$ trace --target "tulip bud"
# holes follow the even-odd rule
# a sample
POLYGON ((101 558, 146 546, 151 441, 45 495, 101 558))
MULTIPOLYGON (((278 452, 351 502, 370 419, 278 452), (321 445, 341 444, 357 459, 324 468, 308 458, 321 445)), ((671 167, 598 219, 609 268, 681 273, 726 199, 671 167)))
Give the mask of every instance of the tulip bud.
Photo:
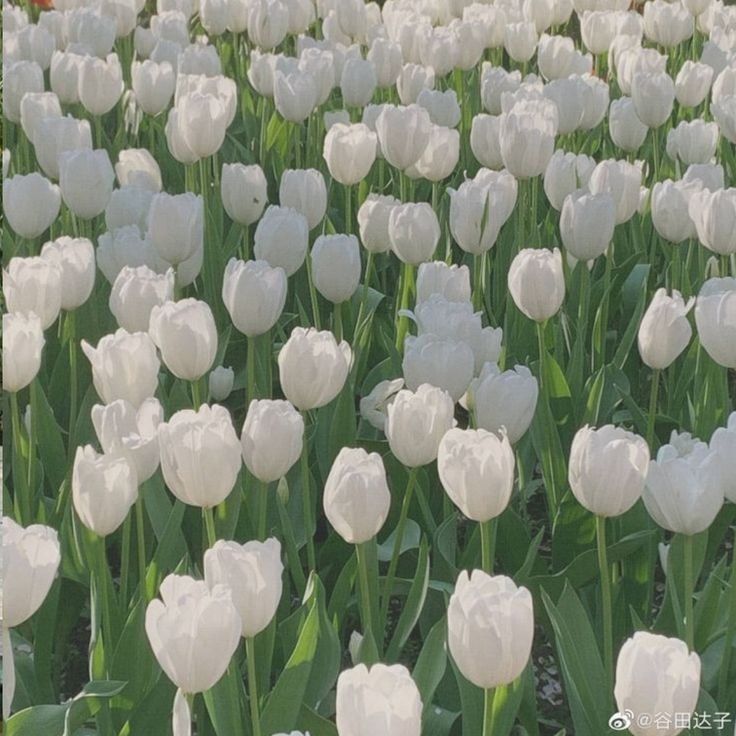
POLYGON ((457 100, 457 96, 455 90, 437 91, 422 89, 417 98, 417 104, 421 107, 425 108, 429 114, 431 122, 435 125, 450 128, 454 128, 459 124, 461 116, 460 107, 457 100))
POLYGON ((413 104, 406 107, 401 107, 386 105, 376 120, 376 130, 382 153, 388 162, 400 170, 404 170, 416 163, 424 151, 429 141, 431 130, 431 120, 428 112, 422 107, 413 104))
POLYGON ((433 69, 416 64, 405 64, 401 69, 396 82, 397 91, 402 104, 407 106, 415 103, 422 89, 433 89, 435 84, 435 74, 433 69))
POLYGON ((274 102, 277 110, 285 120, 295 123, 301 123, 312 113, 316 105, 318 92, 313 77, 306 72, 296 71, 286 74, 276 69, 274 76, 274 102))
POLYGON ((610 106, 609 117, 609 125, 611 138, 617 146, 627 152, 636 152, 644 142, 648 129, 638 118, 633 102, 630 97, 622 97, 613 101, 610 106))
POLYGON ((3 113, 10 122, 17 124, 21 121, 21 112, 20 107, 23 96, 27 93, 42 93, 44 89, 43 69, 35 61, 20 60, 11 63, 4 68, 3 75, 3 113))
POLYGON ((640 497, 643 491, 650 457, 648 447, 644 439, 630 432, 608 425, 595 429, 585 425, 576 433, 571 447, 568 476, 571 489, 579 503, 592 513, 604 517, 618 516, 629 510, 640 497))
POLYGON ((500 144, 500 127, 501 117, 483 114, 477 114, 472 121, 470 136, 470 146, 474 156, 483 166, 497 170, 504 167, 500 144))
MULTIPOLYGON (((230 591, 218 584, 211 591, 204 581, 197 581, 190 577, 171 574, 164 579, 160 587, 161 600, 155 599, 147 605, 145 621, 146 634, 156 659, 170 680, 184 693, 204 692, 214 686, 224 674, 239 643, 242 624, 230 591)), ((190 718, 184 699, 186 720, 190 718)))
POLYGON ((347 342, 343 341, 338 344, 333 334, 328 331, 318 331, 314 328, 295 327, 290 336, 279 352, 278 361, 281 386, 286 398, 301 411, 318 408, 329 403, 341 392, 349 373, 352 357, 352 352, 347 342))
POLYGON ((616 208, 614 200, 608 192, 590 194, 583 190, 577 190, 565 198, 560 217, 560 232, 563 243, 567 251, 578 260, 587 261, 595 258, 605 253, 612 239, 615 226, 616 208))
POLYGON ((556 247, 553 251, 546 249, 523 249, 513 259, 508 274, 508 287, 517 308, 529 318, 537 322, 544 322, 558 312, 565 298, 565 287, 561 253, 556 247))
POLYGON ((306 217, 309 229, 313 230, 321 222, 325 215, 327 206, 327 192, 324 178, 321 172, 315 169, 305 170, 285 170, 281 177, 279 193, 279 201, 281 206, 294 209, 306 217))
POLYGON ((418 467, 429 464, 436 459, 440 442, 445 433, 455 425, 454 414, 454 402, 447 392, 439 388, 424 384, 414 392, 405 389, 398 392, 393 402, 388 406, 385 432, 392 452, 402 464, 408 467, 418 467), (413 428, 422 425, 423 431, 419 437, 413 428))
POLYGON ((729 416, 727 426, 717 428, 711 437, 709 449, 716 454, 721 469, 721 477, 725 484, 724 491, 727 500, 736 503, 736 412, 732 412, 729 416))
POLYGON ((223 401, 228 398, 233 389, 234 379, 234 372, 232 368, 221 365, 212 370, 209 375, 208 384, 209 393, 210 397, 216 401, 223 401))
POLYGON ((558 130, 558 119, 557 106, 552 101, 544 99, 529 99, 517 102, 508 112, 504 112, 501 118, 499 138, 502 158, 506 169, 517 178, 530 178, 543 173, 554 151, 555 136, 558 130))
POLYGON ((359 209, 357 215, 361 242, 368 252, 379 253, 388 251, 391 246, 389 231, 389 221, 392 208, 401 203, 396 198, 386 195, 369 194, 359 209))
POLYGON ((654 1, 644 5, 643 12, 644 29, 647 38, 658 45, 666 47, 673 47, 692 37, 694 30, 694 18, 686 8, 680 3, 671 3, 654 1))
POLYGON ((96 255, 98 267, 111 285, 125 266, 135 267, 145 265, 154 272, 166 271, 168 264, 159 257, 148 239, 143 239, 137 226, 133 225, 117 229, 113 232, 104 233, 99 237, 96 255))
POLYGON ((148 334, 143 332, 129 333, 121 328, 113 334, 104 336, 94 348, 83 339, 80 345, 91 364, 93 380, 96 391, 104 403, 108 404, 118 399, 124 399, 137 408, 148 398, 153 396, 158 386, 158 374, 160 366, 155 346, 148 334))
POLYGON ((124 85, 122 69, 118 56, 114 53, 108 55, 106 59, 102 59, 89 56, 84 57, 79 67, 78 85, 80 102, 91 115, 100 116, 109 112, 117 103, 124 90, 124 85))
POLYGON ((182 410, 175 413, 169 421, 160 424, 158 429, 161 469, 167 487, 182 502, 189 505, 207 508, 216 506, 225 500, 234 488, 241 466, 241 448, 228 411, 220 405, 209 406, 204 403, 198 411, 182 410))
POLYGON ((689 207, 689 213, 697 231, 698 239, 707 249, 721 256, 728 256, 736 253, 736 187, 712 192, 703 190, 695 194, 690 198, 689 207))
POLYGON ((159 349, 163 360, 168 369, 177 377, 184 380, 195 381, 202 377, 212 366, 216 356, 218 340, 217 331, 212 312, 208 303, 191 298, 175 302, 167 302, 160 306, 154 306, 151 312, 149 332, 154 342, 159 349))
POLYGON ((465 180, 457 190, 451 188, 447 189, 450 197, 449 225, 453 237, 462 250, 475 255, 480 255, 494 246, 503 222, 500 218, 498 208, 493 207, 492 194, 488 187, 476 180, 465 180))
POLYGON ((377 84, 380 88, 385 89, 391 87, 396 83, 399 76, 402 71, 402 54, 400 45, 386 38, 377 37, 371 43, 370 48, 367 54, 367 58, 373 65, 377 79, 377 84))
POLYGON ((230 591, 233 603, 241 619, 241 637, 252 638, 267 628, 276 613, 282 594, 282 583, 283 565, 281 561, 281 544, 277 539, 271 538, 263 542, 251 541, 241 545, 236 542, 219 540, 204 555, 205 579, 211 590, 220 585, 230 591))
POLYGON ((550 160, 544 174, 544 190, 550 203, 554 209, 560 211, 567 196, 579 189, 586 187, 591 173, 596 164, 593 159, 583 154, 566 153, 561 150, 557 150, 550 160))
POLYGON ((67 311, 73 310, 85 303, 92 293, 95 277, 95 258, 93 244, 86 238, 71 238, 63 236, 54 241, 46 242, 41 251, 41 258, 56 265, 61 273, 61 308, 67 311))
POLYGON ((675 91, 676 97, 681 106, 693 108, 701 104, 707 95, 714 77, 714 72, 713 68, 704 63, 687 60, 682 64, 675 80, 675 91))
POLYGON ((61 204, 61 193, 60 188, 36 172, 26 175, 17 175, 3 181, 3 211, 11 228, 21 237, 31 239, 40 235, 57 219, 61 204))
POLYGON ((714 521, 724 502, 723 482, 718 456, 704 443, 696 440, 682 445, 666 444, 659 449, 656 460, 650 460, 643 497, 644 505, 655 522, 664 529, 677 533, 692 535, 705 531, 714 521))
MULTIPOLYGON (((588 185, 591 194, 599 194, 607 192, 613 197, 616 211, 615 224, 621 224, 629 220, 637 211, 639 204, 642 175, 641 164, 632 164, 626 161, 607 160, 598 163, 589 178, 588 185)), ((598 222, 598 217, 593 217, 591 212, 591 222, 598 222)))
POLYGON ((711 358, 718 364, 728 368, 736 369, 736 278, 723 277, 710 279, 704 283, 697 297, 695 309, 695 319, 700 343, 711 358))
POLYGON ((715 154, 719 138, 719 131, 717 123, 705 123, 701 118, 691 121, 683 121, 667 133, 666 150, 668 156, 674 160, 678 159, 686 165, 697 163, 708 163, 715 154))
POLYGON ((281 43, 287 34, 289 18, 288 7, 280 0, 255 0, 249 4, 247 28, 252 41, 259 49, 268 50, 275 48, 281 43))
POLYGON ((347 60, 343 66, 340 82, 341 93, 343 98, 343 102, 346 107, 357 107, 362 108, 370 102, 377 85, 376 71, 371 61, 360 58, 352 58, 347 60))
POLYGON ((404 383, 403 379, 399 378, 394 380, 388 380, 380 381, 370 392, 360 400, 360 410, 361 418, 367 422, 376 429, 383 432, 385 428, 387 416, 387 408, 395 396, 396 393, 403 388, 404 383))
POLYGON ((363 123, 348 125, 339 123, 331 126, 325 137, 323 149, 323 156, 333 179, 344 185, 349 186, 360 183, 368 174, 376 158, 377 142, 376 135, 363 123))
POLYGON ((163 112, 170 104, 176 86, 176 76, 172 65, 166 61, 158 63, 148 59, 142 62, 133 61, 131 65, 132 88, 135 94, 137 103, 146 114, 156 116, 163 112))
POLYGON ((62 271, 58 264, 42 257, 15 257, 10 259, 7 270, 3 272, 4 295, 8 312, 28 314, 33 313, 39 318, 43 331, 56 321, 61 308, 62 294, 62 271))
POLYGON ((467 343, 453 339, 445 338, 432 334, 423 334, 418 337, 406 336, 402 369, 407 386, 410 390, 415 390, 423 384, 429 384, 445 390, 456 402, 462 397, 473 377, 475 362, 473 350, 467 343))
POLYGON ((484 367, 479 377, 471 382, 468 392, 469 405, 475 413, 477 427, 496 433, 504 427, 510 442, 514 444, 525 434, 533 419, 538 397, 538 383, 527 367, 517 365, 514 369, 501 372, 496 363, 488 363, 484 367))
POLYGON ((692 335, 692 329, 686 316, 695 303, 694 297, 685 302, 679 292, 674 290, 671 297, 667 295, 666 289, 661 288, 656 291, 639 327, 638 338, 639 352, 644 363, 649 367, 655 369, 664 369, 670 366, 674 361, 686 348, 692 335))
POLYGON ((287 276, 293 275, 301 266, 305 259, 308 247, 309 229, 306 217, 294 209, 270 205, 259 222, 255 232, 254 241, 254 253, 256 258, 267 262, 273 267, 281 267, 285 272, 287 276))
POLYGON ((114 281, 109 300, 109 307, 120 327, 130 332, 147 332, 150 324, 150 316, 154 307, 162 305, 174 299, 174 270, 169 268, 165 274, 157 274, 145 265, 136 267, 124 266, 114 281))
POLYGON ((394 205, 389 216, 389 234, 392 250, 402 262, 414 265, 431 259, 439 242, 440 232, 439 222, 436 214, 427 202, 411 203, 394 205))
POLYGON ((420 693, 408 670, 402 665, 375 664, 369 669, 362 663, 342 672, 337 681, 336 717, 337 729, 340 736, 361 736, 365 733, 378 734, 382 736, 419 736, 421 731, 422 705, 420 693))
POLYGON ((162 192, 154 195, 149 211, 147 236, 160 258, 172 265, 176 266, 187 260, 202 246, 204 235, 204 210, 202 197, 188 192, 175 196, 162 192))
POLYGON ((121 187, 131 187, 145 190, 154 193, 160 192, 162 188, 162 181, 160 167, 150 152, 145 149, 125 149, 120 151, 115 168, 115 173, 121 187))
POLYGON ((483 429, 475 430, 471 429, 465 430, 455 428, 449 430, 443 437, 438 450, 437 467, 442 486, 452 501, 466 517, 478 522, 486 522, 500 515, 507 507, 513 490, 515 463, 514 452, 504 431, 500 437, 483 429))
POLYGON ((719 164, 693 164, 688 167, 682 179, 683 182, 690 184, 697 183, 699 187, 704 188, 712 192, 718 189, 724 189, 724 172, 723 167, 719 164))
MULTIPOLYGON (((37 159, 44 173, 51 178, 58 179, 60 174, 59 163, 59 157, 63 152, 83 148, 92 150, 92 139, 90 126, 88 120, 77 120, 71 116, 57 117, 51 117, 42 118, 36 125, 36 136, 34 146, 37 159)), ((38 176, 36 173, 30 176, 38 176)))
POLYGON ((676 181, 667 180, 653 184, 650 201, 652 222, 658 234, 664 239, 673 243, 680 243, 695 236, 695 226, 689 214, 689 203, 693 195, 700 189, 700 185, 682 180, 676 181))
POLYGON ((125 456, 117 453, 100 455, 89 445, 82 447, 78 447, 75 456, 72 479, 72 496, 75 509, 82 523, 96 534, 103 537, 112 533, 122 524, 130 509, 138 498, 138 488, 136 470, 125 456))
POLYGON ((416 289, 416 302, 420 303, 430 298, 433 294, 437 294, 449 301, 458 302, 467 302, 471 300, 470 273, 467 266, 449 265, 442 261, 420 263, 417 274, 416 289))
MULTIPOLYGON (((656 703, 658 712, 690 718, 698 701, 700 686, 701 662, 696 652, 689 653, 688 647, 684 641, 639 630, 621 646, 616 665, 614 696, 619 712, 631 714, 628 730, 635 736, 653 736, 656 732, 652 726, 642 725, 650 722, 647 717, 652 709, 652 703, 656 703), (640 720, 640 716, 644 716, 645 720, 640 720)), ((680 729, 666 728, 665 733, 676 734, 680 729)))
POLYGON ((29 92, 24 94, 20 102, 20 120, 21 126, 26 136, 34 146, 38 136, 38 128, 42 119, 50 117, 60 118, 62 114, 59 100, 56 94, 52 92, 43 92, 37 93, 29 92))
POLYGON ((412 178, 422 177, 433 182, 439 182, 451 175, 457 166, 460 153, 460 135, 458 131, 437 125, 432 125, 428 144, 418 161, 405 172, 412 178))
POLYGON ((517 70, 510 72, 500 67, 494 67, 484 62, 481 75, 481 98, 483 106, 487 112, 494 116, 500 115, 502 111, 501 98, 505 92, 513 92, 519 89, 521 82, 521 72, 517 70))
POLYGON ((515 23, 508 23, 504 29, 504 47, 511 58, 518 63, 523 63, 527 62, 531 59, 535 52, 538 40, 538 34, 535 24, 531 22, 519 22, 515 23))
POLYGON ((4 348, 2 352, 2 382, 3 390, 12 393, 19 391, 31 383, 41 367, 42 349, 45 342, 40 320, 36 314, 32 312, 26 314, 14 312, 3 314, 2 323, 4 348))
POLYGON ((125 456, 136 472, 138 486, 152 477, 159 465, 158 425, 163 421, 163 408, 156 398, 148 398, 137 409, 125 400, 117 400, 107 405, 96 405, 92 407, 91 418, 97 437, 104 452, 110 454, 119 454, 125 456))
POLYGON ((335 459, 325 484, 323 503, 326 515, 331 524, 345 541, 351 544, 361 544, 375 537, 382 527, 390 510, 391 497, 387 482, 383 461, 377 453, 368 453, 361 448, 353 449, 343 447, 335 459))
MULTIPOLYGON (((50 88, 57 94, 62 104, 75 104, 79 102, 78 87, 79 70, 84 57, 69 51, 55 51, 52 55, 50 67, 50 88)), ((33 91, 43 91, 43 82, 38 89, 33 91)), ((6 106, 5 114, 8 115, 6 106)), ((8 81, 6 75, 5 84, 8 81)))
POLYGON ((268 200, 266 178, 260 166, 255 164, 249 166, 237 164, 223 164, 221 179, 221 194, 223 206, 229 217, 234 221, 244 225, 250 225, 259 219, 268 200))
POLYGON ((649 128, 657 128, 664 124, 670 117, 672 110, 675 94, 674 84, 670 76, 665 72, 658 73, 640 72, 634 75, 631 86, 631 94, 636 113, 640 120, 649 128))
POLYGON ((349 300, 358 288, 361 272, 361 264, 358 239, 353 235, 322 235, 316 239, 311 252, 313 281, 316 289, 325 299, 336 304, 349 300))
POLYGON ((529 661, 534 633, 534 624, 532 596, 526 588, 516 586, 511 579, 503 575, 491 576, 480 570, 474 570, 470 576, 463 569, 458 578, 448 608, 448 647, 455 663, 463 676, 479 688, 488 689, 510 684, 520 676, 529 661))
POLYGON ((89 220, 102 213, 107 205, 111 195, 115 176, 107 151, 103 149, 91 150, 85 148, 59 153, 60 188, 65 204, 80 218, 89 220))

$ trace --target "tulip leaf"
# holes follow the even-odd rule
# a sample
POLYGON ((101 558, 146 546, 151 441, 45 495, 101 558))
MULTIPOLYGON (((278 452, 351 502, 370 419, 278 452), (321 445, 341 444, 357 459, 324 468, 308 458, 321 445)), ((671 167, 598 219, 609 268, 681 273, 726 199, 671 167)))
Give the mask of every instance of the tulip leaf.
POLYGON ((446 637, 447 633, 447 621, 445 616, 436 622, 424 640, 423 646, 412 672, 412 676, 418 687, 423 701, 426 720, 428 711, 432 708, 432 700, 436 690, 445 675, 447 664, 446 637))
POLYGON ((43 471, 46 475, 54 494, 64 481, 67 470, 66 454, 61 430, 56 420, 53 410, 39 381, 35 381, 31 390, 31 413, 34 433, 38 444, 38 452, 43 464, 43 471))
POLYGON ((214 686, 202 695, 215 732, 219 736, 245 736, 245 724, 247 720, 243 705, 244 701, 244 692, 243 681, 235 661, 231 661, 225 674, 214 686))
MULTIPOLYGON (((412 519, 408 519, 404 530, 404 534, 401 541, 400 554, 419 547, 421 539, 421 530, 418 524, 412 519)), ((396 529, 394 529, 384 542, 378 545, 378 560, 381 562, 389 562, 392 556, 394 543, 396 538, 396 529)))
POLYGON ((302 706, 299 715, 299 722, 301 727, 306 729, 305 733, 309 733, 312 736, 338 736, 337 728, 334 723, 321 716, 307 706, 302 706))
POLYGON ((482 733, 483 727, 484 691, 474 685, 465 678, 460 671, 451 657, 450 659, 457 683, 462 707, 462 732, 463 736, 477 736, 482 733))

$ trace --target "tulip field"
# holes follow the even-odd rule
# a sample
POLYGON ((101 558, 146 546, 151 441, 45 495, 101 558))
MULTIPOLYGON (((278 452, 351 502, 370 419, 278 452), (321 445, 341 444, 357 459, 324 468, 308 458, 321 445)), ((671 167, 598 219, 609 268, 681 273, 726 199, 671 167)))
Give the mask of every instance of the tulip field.
POLYGON ((3 734, 10 736, 563 736, 736 734, 736 3, 722 0, 3 0, 3 339, 2 652, 3 734))

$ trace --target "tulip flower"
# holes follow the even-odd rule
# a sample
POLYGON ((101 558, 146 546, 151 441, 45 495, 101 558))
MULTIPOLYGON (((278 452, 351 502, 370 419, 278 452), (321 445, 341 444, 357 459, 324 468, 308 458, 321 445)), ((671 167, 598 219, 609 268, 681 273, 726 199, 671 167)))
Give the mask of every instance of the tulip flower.
POLYGON ((21 237, 31 239, 40 235, 55 221, 59 213, 61 204, 61 193, 60 188, 36 172, 26 175, 17 175, 3 181, 3 211, 11 228, 21 237))
POLYGON ((177 266, 188 260, 202 245, 204 234, 204 212, 202 197, 188 192, 177 195, 170 195, 162 191, 153 198, 148 216, 148 238, 159 257, 173 266, 177 266))
POLYGON ((291 276, 301 267, 307 254, 309 234, 309 227, 306 217, 294 209, 270 205, 259 222, 254 235, 254 254, 256 259, 265 261, 272 267, 281 267, 285 272, 287 276, 291 276))
POLYGON ((74 214, 84 220, 90 220, 103 212, 111 197, 114 179, 114 171, 107 151, 103 149, 92 150, 83 148, 78 150, 65 151, 59 154, 59 177, 61 193, 65 203, 74 214))
POLYGON ((89 298, 93 290, 96 274, 94 248, 91 242, 85 238, 71 238, 64 236, 53 241, 48 242, 42 247, 41 258, 57 265, 61 274, 61 309, 68 311, 74 310, 83 305, 89 298))
POLYGON ((736 316, 736 278, 709 278, 703 285, 696 299, 695 318, 699 340, 704 349, 715 362, 727 368, 736 368, 736 331, 734 314, 736 316))
POLYGON ((551 251, 547 249, 523 249, 515 256, 508 273, 508 288, 517 307, 529 318, 539 323, 544 323, 559 311, 565 296, 565 287, 562 266, 562 259, 559 249, 551 251))
POLYGON ((7 268, 3 273, 4 294, 8 312, 27 314, 33 313, 40 319, 42 329, 48 329, 56 320, 60 312, 62 299, 62 271, 59 265, 48 258, 34 257, 24 258, 16 257, 10 259, 7 268))
POLYGON ((3 390, 12 394, 11 401, 17 401, 15 394, 30 384, 36 376, 41 366, 42 350, 45 343, 41 323, 37 315, 33 312, 25 313, 12 312, 4 314, 2 318, 3 340, 4 347, 2 355, 2 380, 3 390))
POLYGON ((173 269, 169 269, 163 274, 157 274, 146 265, 136 267, 124 266, 114 280, 109 300, 109 307, 120 327, 130 332, 147 332, 150 324, 150 316, 153 309, 174 299, 175 278, 173 269))
POLYGON ((376 158, 377 137, 365 124, 361 123, 351 125, 339 123, 330 127, 324 140, 323 155, 329 171, 333 179, 348 187, 361 182, 368 174, 376 158))
POLYGON ((232 391, 234 383, 234 372, 232 368, 220 365, 211 371, 208 378, 208 392, 210 397, 216 401, 220 402, 228 398, 232 391))
POLYGON ((324 178, 321 172, 315 169, 300 170, 288 169, 283 172, 280 182, 279 199, 281 206, 292 208, 306 217, 309 229, 312 230, 317 227, 324 217, 327 209, 327 191, 324 178))

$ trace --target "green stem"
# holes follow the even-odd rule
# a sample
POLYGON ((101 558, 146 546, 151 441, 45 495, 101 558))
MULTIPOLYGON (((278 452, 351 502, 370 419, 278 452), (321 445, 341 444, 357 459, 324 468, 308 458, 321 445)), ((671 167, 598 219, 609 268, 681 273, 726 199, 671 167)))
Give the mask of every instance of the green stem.
POLYGON ((685 617, 686 642, 690 651, 694 651, 694 606, 693 602, 694 590, 693 555, 693 539, 692 535, 685 535, 683 551, 684 553, 685 617))
POLYGON ((127 514, 123 524, 122 535, 121 564, 120 579, 120 599, 123 605, 127 605, 128 595, 128 582, 130 565, 132 526, 131 514, 127 514))
POLYGON ((208 548, 211 548, 215 544, 217 540, 214 522, 213 509, 210 507, 202 507, 203 524, 205 529, 207 544, 208 548))
POLYGON ((255 658, 255 640, 252 636, 245 639, 247 666, 248 690, 252 730, 253 736, 261 736, 261 729, 259 707, 257 678, 257 674, 255 658))
POLYGON ((483 731, 483 736, 497 736, 498 732, 497 723, 499 715, 508 699, 509 690, 510 684, 492 689, 486 689, 484 692, 484 708, 483 731))
POLYGON ((314 540, 314 526, 310 482, 309 460, 308 456, 309 452, 306 430, 308 418, 306 412, 302 412, 305 429, 304 439, 300 465, 301 471, 302 495, 303 515, 307 547, 307 555, 309 570, 311 571, 316 570, 316 554, 314 540))
POLYGON ((596 531, 598 558, 601 581, 604 649, 604 661, 606 676, 609 683, 613 682, 613 644, 612 611, 611 574, 607 553, 606 532, 606 518, 601 516, 596 516, 596 531))
MULTIPOLYGON (((11 421, 14 445, 16 456, 15 462, 19 463, 23 456, 20 414, 17 392, 10 393, 11 416, 11 421)), ((19 520, 21 524, 26 525, 31 523, 32 519, 30 503, 29 490, 23 491, 22 482, 15 482, 14 487, 15 503, 16 511, 19 515, 19 520)))
POLYGON ((38 389, 37 382, 37 378, 34 378, 30 385, 30 401, 31 411, 29 416, 28 441, 28 472, 27 476, 28 488, 28 500, 31 505, 29 509, 31 513, 35 504, 36 489, 35 486, 35 456, 37 416, 34 415, 38 406, 37 395, 38 389))
POLYGON ((352 186, 345 186, 345 207, 344 222, 346 235, 352 234, 353 231, 352 226, 352 186))
POLYGON ((374 252, 368 251, 360 304, 358 312, 358 316, 355 325, 355 330, 353 338, 353 346, 357 346, 359 341, 357 339, 362 327, 363 316, 365 311, 374 262, 374 252))
POLYGON ((408 479, 395 536, 392 554, 385 582, 380 620, 383 627, 386 625, 390 600, 393 590, 394 580, 397 568, 409 510, 415 485, 417 481, 418 468, 411 468, 408 479))
POLYGON ((96 555, 96 568, 93 574, 96 576, 97 587, 101 600, 101 609, 100 632, 106 652, 112 652, 112 641, 111 641, 113 618, 110 596, 110 591, 108 586, 106 573, 108 569, 108 565, 106 555, 106 538, 95 535, 94 544, 96 555))
POLYGON ((654 369, 652 374, 650 392, 650 396, 648 412, 647 432, 646 439, 651 450, 654 450, 655 432, 655 425, 659 385, 661 374, 661 369, 654 369))
POLYGON ((248 335, 247 340, 247 354, 246 359, 247 363, 246 367, 247 371, 247 384, 246 407, 250 404, 251 401, 257 398, 256 365, 256 338, 248 335))
POLYGON ((492 519, 485 522, 480 523, 482 569, 490 575, 493 575, 494 569, 494 558, 496 535, 496 519, 492 519))
POLYGON ((200 382, 198 379, 191 382, 192 404, 195 411, 198 411, 202 404, 201 389, 200 382))
POLYGON ((539 366, 539 376, 541 392, 546 401, 547 380, 546 382, 546 358, 545 335, 545 327, 546 323, 536 323, 537 336, 538 340, 539 366))
POLYGON ((368 572, 368 564, 366 550, 366 543, 361 544, 356 544, 356 554, 357 558, 361 605, 361 618, 364 630, 364 635, 374 631, 374 623, 371 610, 370 590, 368 572))
POLYGON ((718 703, 725 707, 728 687, 734 637, 736 633, 736 546, 735 544, 732 559, 730 578, 729 581, 728 604, 728 612, 727 625, 724 640, 724 647, 723 654, 719 671, 718 686, 718 703))
POLYGON ((140 493, 142 489, 139 489, 139 496, 135 504, 136 526, 138 574, 139 578, 140 594, 142 599, 148 600, 148 595, 146 583, 146 561, 145 525, 144 518, 143 501, 140 493))
POLYGON ((334 329, 333 331, 338 342, 342 341, 343 337, 342 303, 336 303, 333 308, 334 318, 334 329))
POLYGON ((268 484, 259 480, 258 485, 258 492, 259 496, 258 503, 258 510, 259 514, 258 521, 258 539, 262 541, 266 539, 267 529, 268 503, 268 484))
POLYGON ((599 326, 600 330, 598 335, 599 339, 596 348, 596 355, 597 359, 596 366, 598 368, 605 366, 606 354, 606 341, 610 295, 610 290, 612 266, 612 247, 609 245, 609 252, 605 255, 604 284, 604 288, 601 305, 601 316, 599 326))
POLYGON ((485 254, 474 255, 473 262, 473 271, 474 281, 472 297, 473 306, 475 311, 481 311, 483 306, 483 271, 485 263, 485 254))
POLYGON ((405 338, 408 332, 408 317, 400 313, 408 309, 413 289, 414 275, 414 267, 412 264, 404 263, 402 269, 403 282, 399 312, 397 316, 397 327, 396 348, 399 353, 403 355, 403 346, 405 338))
POLYGON ((68 457, 71 462, 75 450, 74 431, 77 417, 78 397, 77 356, 76 325, 75 312, 71 311, 66 313, 66 319, 68 327, 69 351, 70 377, 70 401, 68 431, 68 457))
POLYGON ((317 330, 321 329, 319 305, 317 294, 313 279, 311 259, 311 254, 308 252, 306 259, 307 276, 312 310, 313 323, 317 330))

